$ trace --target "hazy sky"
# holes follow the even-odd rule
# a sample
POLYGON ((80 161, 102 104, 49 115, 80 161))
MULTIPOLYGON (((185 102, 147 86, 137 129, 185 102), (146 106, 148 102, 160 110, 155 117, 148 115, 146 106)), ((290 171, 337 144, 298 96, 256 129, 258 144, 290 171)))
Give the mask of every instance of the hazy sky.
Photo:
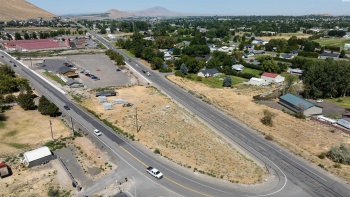
POLYGON ((98 13, 105 12, 110 9, 115 9, 123 11, 139 10, 157 6, 161 6, 173 11, 180 12, 198 14, 238 15, 294 15, 317 14, 321 14, 328 13, 334 15, 350 15, 350 0, 249 0, 245 1, 241 0, 27 0, 37 6, 57 15, 83 13, 98 13))

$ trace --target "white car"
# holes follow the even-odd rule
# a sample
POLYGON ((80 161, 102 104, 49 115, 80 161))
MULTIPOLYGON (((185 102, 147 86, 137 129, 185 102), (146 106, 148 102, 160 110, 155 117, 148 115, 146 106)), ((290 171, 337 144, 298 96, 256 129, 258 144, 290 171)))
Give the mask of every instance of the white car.
POLYGON ((315 102, 320 103, 324 102, 323 101, 322 99, 319 99, 315 102))
POLYGON ((94 132, 97 136, 101 136, 103 134, 97 129, 95 129, 94 132))
POLYGON ((148 173, 155 177, 159 179, 163 178, 163 174, 158 170, 157 169, 150 166, 151 167, 148 167, 146 171, 148 172, 146 173, 148 173))
POLYGON ((147 76, 150 76, 151 75, 150 72, 146 72, 147 76))

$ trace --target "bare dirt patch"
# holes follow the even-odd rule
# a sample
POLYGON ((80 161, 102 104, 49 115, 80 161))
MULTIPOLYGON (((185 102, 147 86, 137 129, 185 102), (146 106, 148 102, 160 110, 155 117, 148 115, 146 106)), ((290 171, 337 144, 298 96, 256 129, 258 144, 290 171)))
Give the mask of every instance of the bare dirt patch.
POLYGON ((317 165, 321 164, 330 172, 350 182, 350 166, 343 165, 339 168, 334 167, 335 163, 328 159, 322 159, 318 158, 318 155, 323 152, 327 152, 331 147, 343 143, 350 143, 350 138, 344 137, 341 131, 334 132, 329 132, 333 129, 311 120, 304 120, 298 119, 278 110, 267 107, 267 106, 258 104, 254 102, 252 96, 261 93, 262 90, 252 91, 245 91, 242 89, 225 89, 221 88, 215 89, 202 84, 198 83, 172 75, 173 76, 168 76, 169 79, 185 89, 194 91, 198 94, 201 95, 210 100, 210 102, 224 110, 228 114, 236 118, 245 124, 265 135, 272 135, 275 140, 276 141, 296 154, 303 157, 317 165), (266 126, 261 123, 264 108, 276 114, 273 127, 266 126))
POLYGON ((94 111, 99 115, 101 119, 105 119, 129 133, 135 135, 135 139, 145 146, 153 150, 158 150, 165 157, 181 165, 200 172, 205 172, 212 176, 222 178, 233 182, 248 183, 256 183, 262 181, 265 175, 262 169, 250 159, 244 156, 236 150, 231 145, 186 111, 175 104, 168 98, 153 87, 134 86, 129 88, 117 89, 119 95, 114 97, 108 97, 108 101, 117 98, 122 98, 134 104, 133 108, 127 107, 123 107, 119 104, 113 105, 113 110, 105 111, 97 98, 92 97, 92 99, 83 101, 82 105, 94 111), (138 118, 138 124, 142 129, 137 133, 135 120, 136 110, 137 106, 138 118), (165 108, 168 104, 169 108, 165 108))
POLYGON ((1 149, 0 157, 4 157, 8 155, 18 154, 34 147, 42 145, 48 141, 52 139, 51 136, 50 124, 49 122, 51 119, 52 125, 54 138, 57 139, 61 137, 65 137, 71 135, 71 133, 67 127, 62 123, 59 117, 55 118, 50 117, 41 115, 37 110, 32 110, 26 111, 18 106, 14 106, 13 108, 4 112, 7 119, 4 123, 6 125, 2 128, 0 128, 0 151, 1 149))
POLYGON ((66 189, 69 187, 59 187, 59 182, 57 181, 59 177, 57 175, 57 170, 53 166, 52 160, 49 164, 44 165, 31 168, 25 169, 20 170, 20 168, 15 169, 15 166, 10 166, 12 167, 13 175, 0 180, 0 195, 3 196, 15 197, 20 196, 48 196, 49 188, 54 187, 52 188, 60 189, 61 192, 68 192, 73 195, 73 192, 68 191, 72 188, 66 189))
POLYGON ((116 167, 112 162, 109 162, 109 159, 107 155, 100 150, 100 147, 98 147, 94 144, 87 138, 85 137, 79 137, 74 140, 73 144, 77 148, 76 153, 78 161, 86 175, 87 175, 91 178, 96 179, 98 179, 106 174, 113 169, 117 168, 116 167))

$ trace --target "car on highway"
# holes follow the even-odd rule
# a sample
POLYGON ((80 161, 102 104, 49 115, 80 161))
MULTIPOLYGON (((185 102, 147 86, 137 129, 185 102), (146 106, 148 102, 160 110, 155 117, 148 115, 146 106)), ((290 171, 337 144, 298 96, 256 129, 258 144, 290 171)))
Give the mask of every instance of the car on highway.
POLYGON ((64 106, 63 106, 65 110, 70 110, 70 108, 66 105, 64 106))
POLYGON ((152 176, 158 178, 159 179, 163 178, 163 174, 158 170, 157 169, 150 166, 149 166, 146 171, 148 171, 146 172, 152 175, 152 176))
POLYGON ((117 68, 116 71, 121 71, 121 69, 117 68))
POLYGON ((16 64, 13 64, 14 67, 17 67, 16 64))
POLYGON ((146 72, 147 76, 150 76, 151 75, 150 72, 146 72))
POLYGON ((12 63, 11 59, 9 62, 10 63, 12 63))
POLYGON ((3 54, 1 57, 4 58, 3 54))
POLYGON ((103 134, 97 129, 95 129, 94 132, 97 136, 101 136, 103 134))

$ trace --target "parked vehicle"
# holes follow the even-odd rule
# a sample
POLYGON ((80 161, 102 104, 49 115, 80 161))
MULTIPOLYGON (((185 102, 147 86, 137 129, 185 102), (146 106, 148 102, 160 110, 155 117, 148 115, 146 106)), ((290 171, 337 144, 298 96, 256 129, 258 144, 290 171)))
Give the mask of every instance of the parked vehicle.
POLYGON ((146 171, 148 172, 146 173, 148 173, 155 177, 159 179, 163 178, 163 174, 158 170, 157 169, 150 166, 151 167, 148 167, 146 171))

